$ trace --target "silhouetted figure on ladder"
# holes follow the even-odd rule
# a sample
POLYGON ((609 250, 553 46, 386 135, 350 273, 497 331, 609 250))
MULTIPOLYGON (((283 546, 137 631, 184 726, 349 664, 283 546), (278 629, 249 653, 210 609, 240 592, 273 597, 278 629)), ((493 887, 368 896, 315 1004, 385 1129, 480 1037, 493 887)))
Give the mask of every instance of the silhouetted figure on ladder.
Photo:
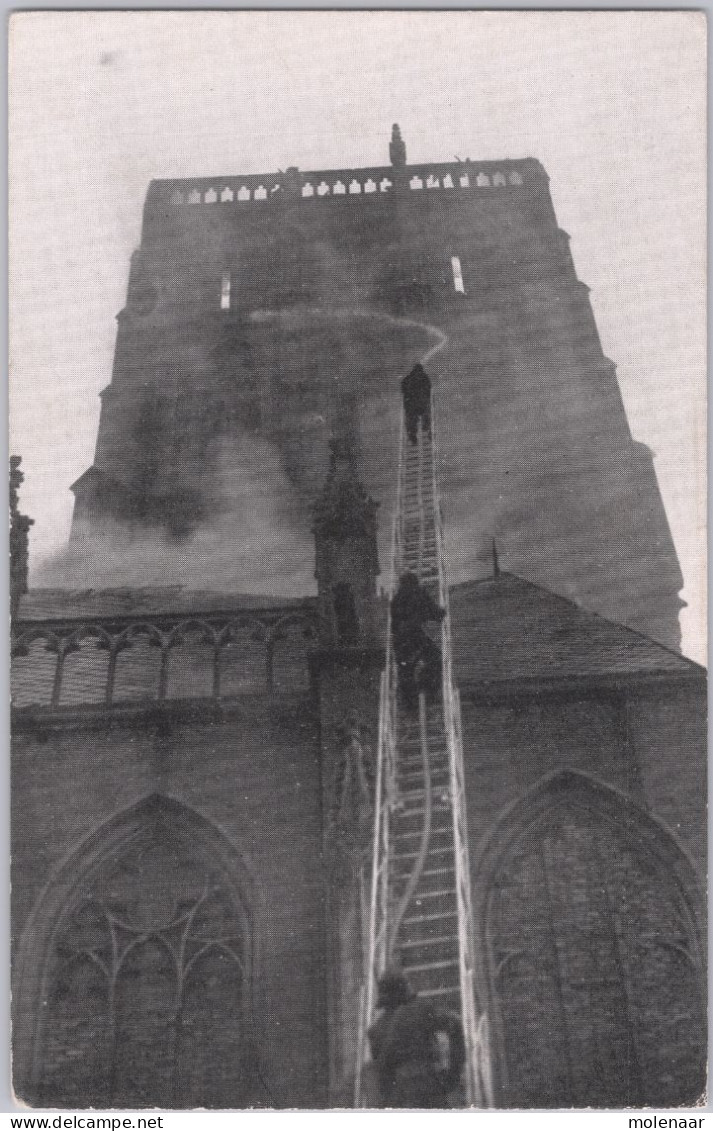
POLYGON ((440 691, 442 663, 440 650, 424 629, 425 623, 442 621, 445 612, 420 584, 415 574, 409 571, 403 574, 391 603, 391 630, 394 653, 398 670, 398 686, 400 702, 406 710, 417 710, 419 692, 423 691, 428 701, 437 699, 440 691))
POLYGON ((377 1007, 383 1011, 369 1031, 369 1039, 377 1075, 382 1106, 393 1108, 448 1108, 448 1093, 458 1084, 465 1059, 464 1035, 459 1018, 451 1011, 440 1009, 413 992, 401 971, 386 972, 379 980, 377 1007))
POLYGON ((420 364, 416 364, 406 377, 402 379, 401 384, 407 436, 411 444, 416 444, 419 420, 422 425, 423 433, 430 434, 431 428, 431 381, 423 368, 420 364))

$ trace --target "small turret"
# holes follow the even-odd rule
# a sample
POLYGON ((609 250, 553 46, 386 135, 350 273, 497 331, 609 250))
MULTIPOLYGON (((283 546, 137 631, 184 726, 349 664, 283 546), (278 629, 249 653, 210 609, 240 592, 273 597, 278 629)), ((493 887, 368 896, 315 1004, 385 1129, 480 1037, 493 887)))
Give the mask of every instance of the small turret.
POLYGON ((406 164, 406 147, 401 135, 399 124, 394 124, 392 128, 392 134, 389 149, 390 162, 394 168, 403 168, 406 164))
POLYGON ((21 457, 10 456, 10 489, 9 493, 10 511, 10 578, 11 620, 15 619, 19 608, 20 598, 28 589, 29 541, 29 528, 35 521, 19 512, 19 488, 24 480, 24 476, 20 469, 21 457))
POLYGON ((374 642, 374 603, 376 595, 376 579, 379 573, 376 518, 377 505, 367 494, 357 475, 353 452, 347 439, 333 438, 330 444, 330 464, 324 488, 315 505, 313 531, 315 538, 316 565, 315 574, 318 584, 322 643, 329 646, 346 647, 363 646, 374 642))

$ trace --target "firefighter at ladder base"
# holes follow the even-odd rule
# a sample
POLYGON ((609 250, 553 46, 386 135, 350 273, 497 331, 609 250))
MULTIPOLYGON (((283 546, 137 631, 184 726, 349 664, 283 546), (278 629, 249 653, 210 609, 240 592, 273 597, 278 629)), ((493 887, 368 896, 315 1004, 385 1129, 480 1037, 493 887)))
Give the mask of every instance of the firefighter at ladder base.
POLYGON ((393 647, 398 673, 398 688, 401 705, 407 710, 417 710, 419 693, 423 690, 427 699, 432 701, 438 698, 441 682, 442 663, 440 650, 424 629, 425 623, 442 621, 445 612, 420 584, 415 574, 409 571, 403 574, 391 603, 391 628, 393 647))
POLYGON ((448 1095, 459 1083, 465 1059, 464 1035, 459 1018, 449 1010, 439 1009, 431 1002, 414 993, 402 972, 394 970, 385 972, 379 980, 377 1006, 382 1012, 368 1033, 379 1089, 381 1106, 392 1108, 448 1108, 448 1095))

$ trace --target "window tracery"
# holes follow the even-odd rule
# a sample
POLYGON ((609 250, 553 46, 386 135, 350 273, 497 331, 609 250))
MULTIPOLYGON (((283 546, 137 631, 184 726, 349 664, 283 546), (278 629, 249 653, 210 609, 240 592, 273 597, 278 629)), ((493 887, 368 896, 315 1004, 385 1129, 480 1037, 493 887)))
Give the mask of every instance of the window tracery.
POLYGON ((557 799, 555 785, 548 805, 546 790, 528 806, 529 815, 511 839, 487 885, 487 931, 490 942, 490 971, 501 1029, 501 1055, 507 1090, 521 1106, 674 1106, 694 1102, 704 1085, 705 1041, 701 967, 696 930, 681 887, 664 858, 679 851, 662 830, 632 809, 627 813, 614 791, 582 785, 583 779, 557 799))
POLYGON ((133 834, 119 852, 111 852, 79 892, 56 932, 51 964, 49 994, 43 1046, 42 1092, 52 1104, 109 1106, 216 1107, 228 1088, 231 1106, 237 1106, 250 1094, 254 1073, 244 1000, 250 977, 244 934, 232 897, 203 857, 199 846, 190 844, 158 815, 133 834))

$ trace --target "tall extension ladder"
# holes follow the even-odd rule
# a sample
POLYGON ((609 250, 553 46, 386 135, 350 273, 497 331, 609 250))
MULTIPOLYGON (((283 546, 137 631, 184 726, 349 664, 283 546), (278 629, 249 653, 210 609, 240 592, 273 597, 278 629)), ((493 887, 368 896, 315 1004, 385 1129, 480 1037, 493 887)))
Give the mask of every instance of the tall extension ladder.
POLYGON ((401 709, 397 700, 398 674, 393 651, 389 610, 385 670, 382 674, 370 902, 364 932, 366 965, 361 1004, 354 1106, 363 1104, 362 1072, 369 1054, 367 1032, 375 1013, 377 979, 386 968, 400 965, 417 994, 461 1015, 466 1045, 465 1105, 483 1107, 493 1105, 486 1016, 478 1014, 474 992, 474 951, 459 698, 452 681, 451 627, 443 541, 443 524, 438 492, 433 397, 431 435, 419 425, 416 445, 408 441, 402 416, 399 444, 398 494, 392 541, 391 597, 403 572, 412 571, 445 611, 441 627, 443 670, 443 703, 427 705, 421 693, 418 714, 401 709))

